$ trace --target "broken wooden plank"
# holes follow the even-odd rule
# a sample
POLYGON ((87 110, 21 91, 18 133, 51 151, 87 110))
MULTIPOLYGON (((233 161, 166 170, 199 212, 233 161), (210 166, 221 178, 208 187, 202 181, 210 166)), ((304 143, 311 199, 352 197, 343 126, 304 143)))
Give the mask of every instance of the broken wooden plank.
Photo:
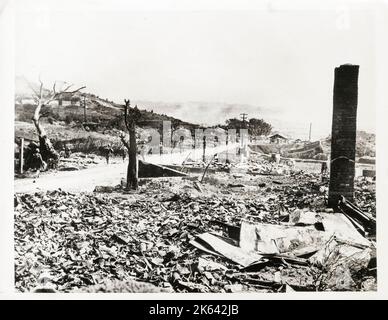
POLYGON ((373 216, 368 213, 364 212, 354 204, 346 199, 344 196, 341 196, 339 204, 339 207, 343 213, 362 224, 364 228, 368 229, 371 232, 375 233, 376 229, 376 220, 373 216))
POLYGON ((203 233, 205 234, 198 235, 196 239, 190 242, 191 244, 201 250, 206 249, 206 252, 214 252, 244 267, 248 266, 254 262, 258 261, 263 257, 257 253, 252 252, 248 253, 239 247, 230 244, 216 235, 209 233, 203 233), (199 246, 197 245, 199 242, 199 246))
POLYGON ((162 177, 183 177, 188 175, 184 173, 167 167, 139 160, 139 178, 143 178, 162 177))
POLYGON ((240 237, 240 227, 228 224, 218 220, 214 220, 210 223, 212 223, 221 227, 228 235, 228 237, 236 241, 239 241, 240 237))

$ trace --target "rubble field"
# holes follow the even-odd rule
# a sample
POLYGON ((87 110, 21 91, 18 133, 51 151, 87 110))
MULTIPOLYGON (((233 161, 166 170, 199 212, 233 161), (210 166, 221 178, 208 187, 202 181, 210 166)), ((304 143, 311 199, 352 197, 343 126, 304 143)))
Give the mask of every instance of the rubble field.
MULTIPOLYGON (((328 183, 320 174, 300 171, 275 171, 250 166, 250 170, 244 173, 234 170, 206 175, 201 184, 198 177, 143 179, 137 193, 124 192, 119 184, 116 188, 98 188, 92 193, 71 193, 59 190, 36 193, 15 194, 15 284, 18 292, 27 292, 40 289, 62 292, 268 292, 340 290, 361 291, 376 290, 376 252, 374 234, 360 227, 356 229, 344 213, 334 213, 326 207, 328 183)), ((376 217, 375 182, 372 178, 357 178, 355 195, 357 208, 370 217, 376 217)))

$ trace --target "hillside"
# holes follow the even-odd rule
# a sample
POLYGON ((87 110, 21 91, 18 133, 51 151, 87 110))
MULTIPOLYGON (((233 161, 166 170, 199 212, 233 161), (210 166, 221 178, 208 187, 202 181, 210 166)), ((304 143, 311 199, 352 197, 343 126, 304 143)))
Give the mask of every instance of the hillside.
MULTIPOLYGON (((107 99, 102 98, 92 93, 84 92, 79 92, 71 96, 63 95, 62 101, 55 101, 48 106, 43 107, 41 111, 41 121, 56 150, 60 150, 67 146, 74 152, 81 152, 89 154, 102 154, 105 147, 109 144, 113 149, 115 154, 121 154, 123 146, 119 136, 122 131, 126 132, 123 113, 123 106, 107 99)), ((20 138, 24 138, 26 142, 33 141, 38 141, 36 130, 31 120, 36 107, 33 97, 33 91, 39 92, 39 86, 35 84, 30 84, 20 76, 16 81, 15 108, 15 143, 20 138)), ((163 121, 171 121, 173 130, 179 128, 192 129, 198 126, 170 116, 146 110, 142 105, 138 104, 141 116, 137 126, 138 139, 143 140, 152 135, 151 129, 161 132, 163 127, 163 121)), ((50 91, 44 88, 44 94, 50 91)), ((137 103, 132 103, 133 108, 137 103)))
MULTIPOLYGON (((114 102, 91 93, 83 92, 78 92, 70 98, 64 98, 61 106, 58 102, 54 102, 49 106, 42 108, 42 114, 45 114, 45 120, 51 124, 58 122, 64 122, 67 124, 80 124, 86 122, 89 129, 93 131, 104 131, 108 129, 116 129, 125 130, 123 118, 123 105, 114 102), (86 105, 86 111, 84 107, 84 102, 86 105)), ((38 90, 38 85, 34 84, 29 85, 23 78, 16 78, 15 111, 15 121, 30 122, 35 108, 33 100, 33 90, 38 90)), ((153 128, 160 129, 162 125, 162 121, 171 121, 175 127, 189 128, 196 127, 197 125, 163 114, 158 114, 148 107, 134 102, 131 107, 135 107, 136 103, 142 115, 138 126, 145 128, 153 128)))
MULTIPOLYGON (((123 114, 123 105, 87 92, 75 93, 72 98, 68 98, 62 105, 55 103, 42 109, 42 114, 46 114, 42 120, 55 141, 77 141, 96 140, 94 144, 101 145, 109 143, 119 146, 117 130, 126 131, 123 114), (82 106, 86 103, 86 109, 82 106)), ((174 129, 179 127, 191 130, 211 118, 213 114, 222 110, 225 118, 235 116, 238 111, 251 110, 252 106, 240 104, 210 103, 201 102, 177 103, 169 103, 140 100, 132 100, 132 106, 137 105, 141 113, 141 119, 138 125, 143 131, 152 128, 161 131, 163 121, 171 121, 174 129), (180 119, 188 119, 187 110, 195 110, 196 112, 190 112, 190 117, 197 119, 196 124, 180 119), (179 115, 179 119, 168 115, 167 114, 179 115)), ((32 99, 33 90, 38 90, 38 84, 29 84, 22 78, 16 77, 15 112, 15 136, 36 139, 31 121, 32 116, 35 109, 32 99)), ((356 157, 375 157, 375 135, 364 131, 358 131, 356 157)), ((330 153, 330 142, 330 136, 320 140, 323 151, 317 150, 307 157, 322 160, 327 158, 330 153)), ((299 148, 305 146, 293 145, 286 145, 285 149, 299 148)), ((219 123, 224 122, 219 117, 219 123)), ((264 112, 265 108, 258 108, 264 112)))
MULTIPOLYGON (((376 155, 375 136, 375 134, 366 132, 364 131, 357 131, 356 140, 356 156, 357 158, 362 157, 375 157, 376 155)), ((321 141, 324 151, 324 153, 330 153, 331 141, 331 136, 328 136, 327 138, 321 141)))

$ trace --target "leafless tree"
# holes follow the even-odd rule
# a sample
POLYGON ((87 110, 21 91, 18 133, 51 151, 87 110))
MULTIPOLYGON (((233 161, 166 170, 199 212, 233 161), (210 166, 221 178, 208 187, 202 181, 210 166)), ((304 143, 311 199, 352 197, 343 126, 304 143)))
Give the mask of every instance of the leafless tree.
POLYGON ((120 135, 121 140, 128 151, 129 160, 128 161, 127 175, 126 190, 138 190, 138 165, 137 156, 136 133, 136 124, 140 117, 140 112, 136 106, 132 109, 130 106, 130 100, 125 99, 124 112, 124 118, 125 124, 129 134, 129 143, 124 134, 120 135))
POLYGON ((72 96, 77 92, 85 88, 85 86, 79 88, 75 90, 70 90, 73 85, 69 85, 62 90, 58 91, 56 87, 57 83, 55 81, 51 91, 44 90, 43 82, 39 79, 40 84, 39 91, 35 90, 29 82, 29 85, 34 94, 33 99, 35 100, 36 106, 32 120, 34 124, 38 134, 39 138, 39 144, 40 152, 42 159, 50 165, 51 163, 51 166, 56 165, 59 159, 59 154, 54 148, 46 132, 40 122, 41 118, 46 115, 41 113, 42 107, 47 106, 53 101, 60 99, 64 94, 72 96))

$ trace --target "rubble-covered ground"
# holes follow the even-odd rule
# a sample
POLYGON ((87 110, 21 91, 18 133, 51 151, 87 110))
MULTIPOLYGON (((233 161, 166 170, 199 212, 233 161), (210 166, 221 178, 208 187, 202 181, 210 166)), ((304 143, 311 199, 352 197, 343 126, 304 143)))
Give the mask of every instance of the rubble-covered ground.
MULTIPOLYGON (((290 289, 301 290, 347 289, 352 290, 373 289, 376 283, 373 270, 357 268, 357 272, 347 279, 347 286, 329 286, 325 281, 325 270, 312 265, 292 265, 284 261, 269 264, 255 272, 242 271, 240 267, 227 259, 203 253, 188 243, 202 233, 211 231, 225 236, 225 224, 238 227, 242 220, 260 223, 278 224, 288 220, 290 213, 298 209, 320 212, 326 209, 327 180, 312 172, 296 171, 286 164, 275 165, 266 160, 253 157, 247 165, 234 165, 227 171, 224 165, 211 165, 212 169, 219 170, 214 174, 208 174, 203 183, 199 184, 196 176, 187 179, 177 178, 143 180, 139 192, 132 194, 125 193, 119 188, 112 193, 81 193, 73 194, 58 190, 50 192, 33 194, 19 194, 15 196, 16 288, 21 291, 31 290, 48 281, 56 290, 65 292, 77 290, 96 291, 132 290, 125 285, 135 280, 156 285, 153 289, 143 289, 148 292, 161 288, 168 291, 189 292, 279 291, 290 289)), ((375 216, 375 182, 371 179, 359 178, 356 182, 356 202, 362 210, 375 216)), ((112 191, 112 188, 99 187, 96 191, 112 191)))
MULTIPOLYGON (((189 243, 199 234, 210 231, 227 236, 223 223, 239 227, 242 218, 249 221, 278 224, 287 219, 288 214, 298 208, 320 212, 326 208, 327 182, 321 182, 321 176, 315 173, 297 172, 275 175, 261 175, 242 173, 232 173, 220 172, 207 176, 202 184, 191 179, 173 178, 148 179, 142 182, 138 193, 126 193, 121 190, 111 193, 70 193, 59 190, 42 193, 15 195, 15 284, 18 291, 25 292, 47 284, 59 292, 87 291, 142 292, 136 285, 146 283, 156 285, 144 291, 191 292, 281 292, 291 290, 376 290, 376 270, 371 266, 353 273, 343 286, 328 284, 327 270, 311 265, 290 264, 283 260, 271 263, 257 270, 247 271, 227 259, 200 251, 189 243)), ((371 179, 359 178, 356 182, 356 203, 363 211, 375 214, 375 182, 371 179)))

